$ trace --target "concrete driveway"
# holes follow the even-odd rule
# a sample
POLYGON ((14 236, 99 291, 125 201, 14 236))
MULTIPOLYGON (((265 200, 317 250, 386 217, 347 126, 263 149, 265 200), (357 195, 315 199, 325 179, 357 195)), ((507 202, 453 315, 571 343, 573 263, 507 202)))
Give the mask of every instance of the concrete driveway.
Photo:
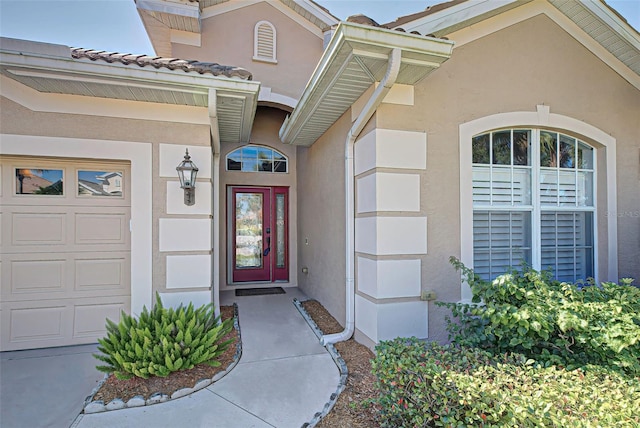
POLYGON ((97 345, 75 346, 0 353, 0 426, 4 428, 43 427, 68 428, 80 412, 85 398, 89 395, 104 375, 94 368, 100 362, 92 357, 97 345))

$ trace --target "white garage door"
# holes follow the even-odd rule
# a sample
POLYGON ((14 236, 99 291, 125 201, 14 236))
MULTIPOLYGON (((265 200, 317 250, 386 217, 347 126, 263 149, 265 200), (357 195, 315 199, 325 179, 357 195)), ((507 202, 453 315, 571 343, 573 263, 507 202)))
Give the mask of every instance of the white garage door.
POLYGON ((105 319, 119 320, 121 310, 130 311, 130 221, 129 165, 121 163, 47 159, 3 156, 0 163, 1 279, 0 311, 1 329, 0 347, 1 351, 92 343, 105 334, 105 319))

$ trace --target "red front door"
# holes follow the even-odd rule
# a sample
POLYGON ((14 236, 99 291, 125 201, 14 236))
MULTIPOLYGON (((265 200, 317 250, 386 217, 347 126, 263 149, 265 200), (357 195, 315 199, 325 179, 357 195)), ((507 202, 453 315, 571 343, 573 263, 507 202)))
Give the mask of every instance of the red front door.
POLYGON ((231 239, 232 282, 250 282, 288 280, 287 222, 288 202, 288 189, 280 187, 232 187, 230 194, 230 210, 233 227, 231 239))

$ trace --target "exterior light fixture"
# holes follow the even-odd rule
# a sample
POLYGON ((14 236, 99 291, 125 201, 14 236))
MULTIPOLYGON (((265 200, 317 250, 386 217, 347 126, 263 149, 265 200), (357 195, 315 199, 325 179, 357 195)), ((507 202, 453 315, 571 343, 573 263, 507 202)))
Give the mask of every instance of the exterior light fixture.
POLYGON ((184 191, 184 205, 191 206, 195 204, 195 186, 198 169, 189 156, 188 149, 186 149, 186 153, 183 160, 176 168, 180 182, 180 186, 184 191))

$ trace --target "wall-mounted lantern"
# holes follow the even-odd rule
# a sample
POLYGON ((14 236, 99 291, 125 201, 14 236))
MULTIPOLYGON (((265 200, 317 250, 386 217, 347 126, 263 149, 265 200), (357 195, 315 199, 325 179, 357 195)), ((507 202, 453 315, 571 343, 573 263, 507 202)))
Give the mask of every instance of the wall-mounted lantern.
POLYGON ((198 169, 189 156, 188 149, 186 149, 186 153, 183 160, 176 168, 180 182, 180 186, 184 191, 184 205, 191 206, 195 204, 195 186, 198 169))

